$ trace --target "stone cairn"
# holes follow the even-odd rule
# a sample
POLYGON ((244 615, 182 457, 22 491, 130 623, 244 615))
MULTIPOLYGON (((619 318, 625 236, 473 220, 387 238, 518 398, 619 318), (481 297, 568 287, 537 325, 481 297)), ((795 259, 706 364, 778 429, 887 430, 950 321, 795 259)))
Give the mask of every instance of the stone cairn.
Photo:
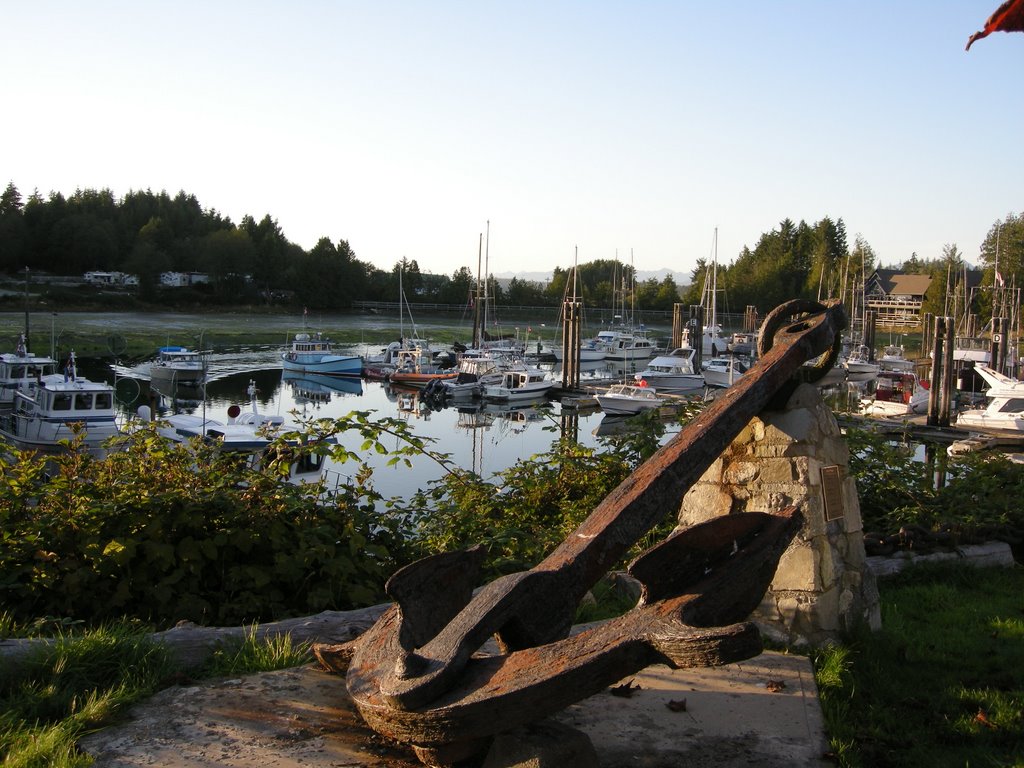
POLYGON ((838 638, 840 633, 864 622, 874 630, 881 626, 876 580, 866 564, 861 516, 855 482, 848 472, 848 448, 834 416, 815 387, 805 384, 797 388, 782 411, 766 411, 753 420, 683 498, 677 519, 682 528, 722 515, 750 511, 774 512, 796 504, 804 514, 804 525, 782 557, 769 591, 752 618, 768 641, 794 646, 820 646, 838 638))

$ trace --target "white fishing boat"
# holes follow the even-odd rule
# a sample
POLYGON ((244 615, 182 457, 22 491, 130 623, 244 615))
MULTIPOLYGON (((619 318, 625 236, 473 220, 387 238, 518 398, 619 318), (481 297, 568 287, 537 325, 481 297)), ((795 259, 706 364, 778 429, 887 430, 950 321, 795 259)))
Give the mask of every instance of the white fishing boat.
POLYGON ((164 346, 157 349, 157 354, 149 369, 151 381, 165 385, 175 386, 179 384, 188 385, 194 385, 202 383, 205 379, 207 370, 206 359, 203 353, 180 346, 164 346))
POLYGON ((504 370, 500 382, 483 385, 482 396, 485 400, 503 402, 529 400, 545 398, 554 386, 555 382, 549 378, 545 371, 534 366, 523 365, 515 368, 504 370))
POLYGON ((637 414, 644 410, 657 408, 666 402, 665 398, 659 397, 655 388, 638 384, 619 383, 611 385, 607 391, 596 395, 597 402, 602 410, 607 414, 637 414))
MULTIPOLYGON (((244 411, 237 405, 232 405, 228 410, 228 421, 224 422, 192 413, 168 414, 158 420, 158 433, 177 442, 185 442, 193 438, 218 440, 226 450, 245 452, 261 450, 271 443, 282 429, 285 422, 283 416, 262 414, 258 407, 255 382, 250 380, 247 390, 249 397, 249 409, 244 411)), ((143 422, 153 419, 148 406, 143 406, 138 413, 143 422)))
POLYGON ((915 366, 914 361, 909 359, 905 356, 905 351, 903 345, 891 344, 884 347, 883 352, 878 358, 877 361, 881 370, 902 371, 911 371, 915 366))
POLYGON ((15 352, 0 354, 0 411, 10 409, 13 405, 16 391, 29 389, 41 379, 56 372, 56 361, 51 357, 35 355, 27 351, 23 333, 19 338, 15 352))
POLYGON ((959 413, 956 418, 957 427, 975 430, 999 432, 1024 433, 1024 381, 1007 376, 984 365, 975 365, 975 372, 990 385, 984 394, 988 402, 985 408, 968 409, 959 413))
POLYGON ((318 333, 312 334, 304 332, 295 335, 290 347, 281 354, 283 370, 292 372, 344 376, 361 376, 363 365, 362 358, 357 355, 344 355, 334 353, 331 341, 318 333))
POLYGON ((719 357, 704 361, 702 368, 703 378, 706 385, 710 387, 725 388, 730 386, 748 370, 748 364, 735 357, 719 357))
POLYGON ((694 368, 695 349, 688 347, 680 347, 665 355, 660 355, 650 360, 645 368, 633 376, 638 384, 643 383, 660 391, 682 394, 697 392, 705 387, 704 375, 694 368))
MULTIPOLYGON (((164 415, 155 420, 158 434, 176 443, 187 444, 194 440, 212 443, 222 451, 243 456, 251 468, 259 468, 267 458, 267 449, 286 433, 285 419, 279 415, 264 414, 259 410, 255 382, 250 380, 247 390, 250 408, 244 410, 237 405, 230 406, 227 413, 228 419, 224 422, 198 414, 181 413, 164 415)), ((325 457, 318 452, 299 450, 289 465, 288 481, 292 483, 310 482, 321 478, 325 457)), ((154 417, 148 405, 138 408, 139 419, 143 422, 153 421, 154 417)), ((334 437, 322 437, 319 442, 335 443, 334 437)), ((299 440, 288 440, 287 445, 298 446, 299 440)))
POLYGON ((446 397, 457 399, 472 398, 482 396, 484 386, 500 383, 503 377, 503 370, 507 367, 507 363, 501 358, 489 355, 474 356, 470 355, 463 355, 456 367, 457 375, 453 378, 441 379, 437 385, 429 385, 433 387, 440 387, 440 392, 446 397))
POLYGON ((628 327, 601 330, 594 339, 594 348, 603 351, 604 359, 615 362, 631 363, 649 360, 656 348, 655 342, 646 336, 646 331, 642 325, 638 329, 634 330, 628 327))
MULTIPOLYGON (((599 347, 596 339, 586 339, 580 341, 579 350, 579 359, 581 364, 602 362, 606 358, 606 354, 605 350, 599 347)), ((564 362, 564 355, 561 346, 556 345, 552 350, 552 354, 558 363, 564 362)))
POLYGON ((928 388, 914 372, 905 370, 880 370, 868 390, 868 396, 861 399, 860 410, 864 415, 895 417, 927 413, 930 392, 928 388))
POLYGON ((843 366, 846 370, 849 377, 863 380, 873 377, 879 372, 880 368, 879 364, 871 360, 871 351, 866 345, 860 345, 855 350, 851 351, 843 362, 843 366))
POLYGON ((15 390, 12 408, 0 417, 0 436, 20 449, 51 453, 59 452, 77 435, 81 435, 83 447, 92 452, 102 453, 104 443, 119 433, 116 418, 114 388, 109 383, 92 381, 78 375, 75 355, 72 351, 63 374, 55 373, 40 376, 30 388, 15 390))

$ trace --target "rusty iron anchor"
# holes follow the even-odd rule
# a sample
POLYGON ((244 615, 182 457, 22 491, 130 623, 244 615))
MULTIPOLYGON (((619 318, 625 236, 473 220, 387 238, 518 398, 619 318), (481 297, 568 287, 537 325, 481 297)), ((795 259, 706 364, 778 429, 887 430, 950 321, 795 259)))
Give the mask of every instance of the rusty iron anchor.
POLYGON ((385 587, 397 603, 358 641, 347 675, 347 687, 364 720, 379 733, 416 746, 421 758, 434 764, 449 764, 484 747, 494 734, 552 714, 655 662, 675 668, 718 665, 749 658, 761 651, 760 634, 752 623, 741 623, 759 604, 780 558, 801 523, 800 513, 793 507, 778 514, 746 513, 725 516, 674 534, 636 559, 628 569, 643 585, 639 605, 621 617, 569 637, 573 616, 581 598, 646 532, 656 525, 751 420, 777 397, 787 396, 800 380, 818 379, 834 364, 846 318, 840 303, 797 301, 785 303, 767 316, 761 328, 760 359, 748 372, 604 499, 578 528, 534 569, 498 578, 474 593, 484 553, 480 548, 428 557, 397 572, 385 587), (489 656, 476 652, 493 635, 502 652, 489 656))

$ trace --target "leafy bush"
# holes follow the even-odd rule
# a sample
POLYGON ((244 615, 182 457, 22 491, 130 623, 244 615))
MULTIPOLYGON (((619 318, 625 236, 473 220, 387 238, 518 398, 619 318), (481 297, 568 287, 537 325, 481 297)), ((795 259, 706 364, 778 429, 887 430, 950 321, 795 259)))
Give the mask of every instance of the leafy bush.
POLYGON ((850 470, 856 481, 865 530, 891 534, 910 526, 947 534, 953 542, 998 537, 1018 547, 1024 537, 1024 508, 1019 501, 1024 495, 1024 466, 1013 462, 999 452, 970 453, 948 458, 942 450, 933 463, 913 460, 913 447, 871 431, 849 429, 846 435, 850 449, 850 470), (945 472, 945 483, 940 486, 934 480, 937 469, 945 472))
MULTIPOLYGON (((557 441, 550 452, 523 459, 488 481, 467 470, 455 470, 413 498, 406 516, 419 522, 412 532, 412 542, 422 555, 483 545, 487 551, 486 572, 489 578, 530 568, 544 558, 554 547, 561 543, 630 472, 657 449, 666 426, 653 413, 639 417, 637 428, 608 442, 606 449, 587 448, 569 440, 557 441)), ((645 539, 661 538, 676 525, 674 516, 668 513, 664 524, 645 539)))
MULTIPOLYGON (((355 479, 328 494, 322 483, 289 484, 280 477, 301 452, 331 453, 338 461, 358 460, 354 454, 311 435, 302 448, 286 444, 287 434, 267 454, 279 458, 256 466, 202 441, 184 447, 165 440, 152 428, 143 428, 125 437, 105 458, 97 459, 82 451, 72 451, 45 462, 31 453, 17 453, 0 461, 0 585, 6 610, 14 620, 26 622, 37 616, 84 617, 90 622, 126 615, 165 625, 184 619, 206 624, 236 624, 366 605, 382 599, 382 583, 396 565, 387 545, 404 540, 404 534, 373 514, 380 500, 364 466, 355 472, 355 479)), ((367 451, 388 452, 377 440, 383 428, 357 413, 307 430, 355 429, 364 432, 367 451)), ((411 438, 413 446, 404 450, 423 450, 422 444, 411 438)), ((392 460, 402 461, 402 450, 392 460)))

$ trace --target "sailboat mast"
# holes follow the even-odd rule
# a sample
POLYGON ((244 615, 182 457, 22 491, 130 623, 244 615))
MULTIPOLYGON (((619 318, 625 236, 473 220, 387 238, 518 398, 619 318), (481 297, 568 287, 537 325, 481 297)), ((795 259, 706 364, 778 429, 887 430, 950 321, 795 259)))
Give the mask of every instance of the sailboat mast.
POLYGON ((481 290, 481 268, 483 248, 483 233, 480 232, 478 246, 478 263, 477 280, 475 296, 473 322, 472 345, 475 349, 480 349, 482 345, 481 290))

